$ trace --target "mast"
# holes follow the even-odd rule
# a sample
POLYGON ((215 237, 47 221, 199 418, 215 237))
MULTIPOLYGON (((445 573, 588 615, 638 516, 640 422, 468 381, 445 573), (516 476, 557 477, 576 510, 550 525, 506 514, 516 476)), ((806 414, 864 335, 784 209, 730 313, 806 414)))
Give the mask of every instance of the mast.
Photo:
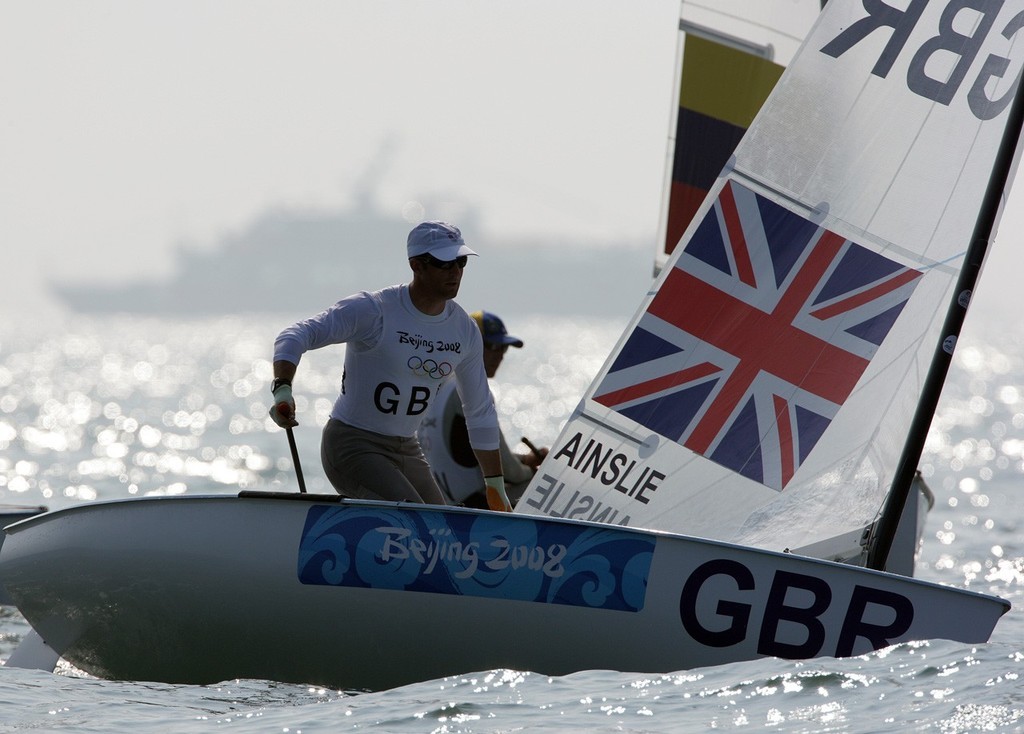
POLYGON ((1024 121, 1024 88, 1024 70, 1017 77, 1014 97, 973 233, 955 289, 955 295, 948 307, 939 342, 925 378, 921 396, 908 431, 907 439, 895 471, 892 486, 869 541, 867 567, 879 570, 884 569, 912 484, 952 358, 953 352, 965 318, 971 295, 977 281, 998 217, 1002 198, 1013 167, 1024 121))

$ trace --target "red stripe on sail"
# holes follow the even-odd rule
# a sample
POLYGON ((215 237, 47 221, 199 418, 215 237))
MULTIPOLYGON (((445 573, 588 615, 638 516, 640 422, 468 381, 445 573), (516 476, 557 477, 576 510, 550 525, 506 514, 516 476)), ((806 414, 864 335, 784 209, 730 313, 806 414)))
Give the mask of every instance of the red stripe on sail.
POLYGON ((698 365, 618 390, 594 397, 595 401, 607 406, 611 407, 664 390, 719 372, 720 368, 707 362, 698 365))
POLYGON ((795 471, 795 461, 793 433, 788 404, 781 396, 773 395, 775 414, 780 446, 781 478, 781 483, 784 487, 792 477, 795 471))
POLYGON ((858 307, 897 289, 919 277, 920 273, 915 270, 905 270, 889 280, 860 293, 827 306, 811 312, 811 315, 821 320, 825 320, 858 307))
POLYGON ((724 221, 728 232, 729 246, 732 252, 739 281, 756 288, 756 280, 750 260, 742 225, 736 205, 731 183, 723 188, 719 200, 724 221))
POLYGON ((665 254, 671 254, 681 239, 707 194, 707 190, 689 184, 673 181, 671 188, 670 208, 669 208, 664 249, 665 254))

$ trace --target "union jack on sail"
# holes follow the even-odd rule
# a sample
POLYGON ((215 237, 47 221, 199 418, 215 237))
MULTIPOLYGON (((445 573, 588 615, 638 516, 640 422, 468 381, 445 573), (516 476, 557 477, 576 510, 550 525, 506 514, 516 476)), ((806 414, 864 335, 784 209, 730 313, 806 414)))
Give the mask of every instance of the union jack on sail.
POLYGON ((853 389, 918 284, 921 273, 836 234, 732 181, 725 185, 594 392, 594 400, 717 463, 772 488, 782 490, 807 457, 853 389))

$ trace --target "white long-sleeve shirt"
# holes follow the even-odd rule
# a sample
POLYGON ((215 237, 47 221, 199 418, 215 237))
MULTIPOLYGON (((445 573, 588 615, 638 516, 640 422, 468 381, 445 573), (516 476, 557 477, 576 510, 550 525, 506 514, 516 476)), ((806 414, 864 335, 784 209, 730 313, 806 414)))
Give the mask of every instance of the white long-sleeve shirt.
POLYGON ((443 312, 436 316, 424 314, 414 307, 406 285, 396 285, 374 292, 362 292, 343 299, 320 314, 285 328, 275 340, 274 358, 298 365, 304 352, 333 344, 346 343, 342 389, 330 416, 350 425, 379 434, 408 437, 414 436, 428 408, 446 381, 454 378, 463 401, 470 441, 474 449, 491 450, 499 448, 500 430, 482 359, 483 344, 478 326, 455 301, 448 301, 443 312))

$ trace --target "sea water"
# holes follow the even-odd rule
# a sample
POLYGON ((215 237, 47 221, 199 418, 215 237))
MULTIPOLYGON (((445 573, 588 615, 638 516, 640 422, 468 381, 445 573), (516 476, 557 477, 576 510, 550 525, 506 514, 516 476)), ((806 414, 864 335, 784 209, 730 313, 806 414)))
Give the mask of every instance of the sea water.
MULTIPOLYGON (((986 645, 966 645, 944 641, 909 642, 857 658, 799 661, 768 659, 658 675, 592 670, 558 678, 517 670, 479 671, 375 693, 333 690, 258 680, 235 680, 204 686, 97 680, 62 663, 55 674, 0 667, 0 730, 101 732, 314 732, 370 730, 384 732, 505 732, 509 731, 680 732, 714 729, 795 732, 935 731, 940 732, 1024 731, 1024 345, 1011 337, 979 335, 962 338, 921 466, 936 498, 914 574, 920 578, 1002 596, 1014 604, 986 645)), ((295 470, 284 434, 267 420, 272 339, 285 322, 266 315, 192 319, 79 316, 56 324, 0 325, 0 504, 44 505, 54 508, 119 497, 264 489, 297 490, 295 470)), ((510 330, 527 344, 509 351, 493 385, 504 431, 513 444, 523 435, 537 445, 549 445, 621 333, 624 322, 503 315, 510 330)), ((301 425, 295 430, 301 468, 309 492, 330 491, 318 463, 319 434, 340 384, 342 350, 324 349, 305 358, 295 388, 301 425)), ((5 662, 29 628, 14 607, 0 609, 0 660, 5 662)), ((282 631, 302 627, 303 619, 282 619, 282 631)))

